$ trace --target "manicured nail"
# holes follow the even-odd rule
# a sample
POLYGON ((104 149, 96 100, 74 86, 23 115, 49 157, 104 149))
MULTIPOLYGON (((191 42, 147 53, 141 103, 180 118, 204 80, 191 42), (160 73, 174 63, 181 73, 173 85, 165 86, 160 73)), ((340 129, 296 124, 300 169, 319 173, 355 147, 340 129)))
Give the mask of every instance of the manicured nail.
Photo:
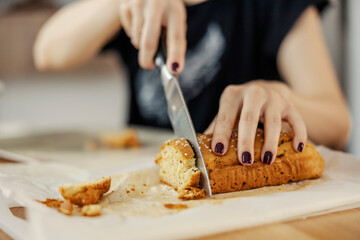
POLYGON ((268 151, 266 152, 265 152, 264 156, 263 163, 270 165, 273 155, 272 152, 268 151))
POLYGON ((221 154, 223 153, 224 147, 223 143, 219 142, 218 142, 215 147, 215 151, 216 153, 221 154))
POLYGON ((251 164, 251 155, 250 153, 246 151, 246 153, 245 151, 242 155, 242 162, 247 164, 251 164))
POLYGON ((172 69, 174 72, 178 72, 177 71, 179 67, 179 64, 176 62, 175 61, 172 65, 172 69))
POLYGON ((304 148, 304 143, 300 142, 297 149, 299 152, 302 152, 304 148))

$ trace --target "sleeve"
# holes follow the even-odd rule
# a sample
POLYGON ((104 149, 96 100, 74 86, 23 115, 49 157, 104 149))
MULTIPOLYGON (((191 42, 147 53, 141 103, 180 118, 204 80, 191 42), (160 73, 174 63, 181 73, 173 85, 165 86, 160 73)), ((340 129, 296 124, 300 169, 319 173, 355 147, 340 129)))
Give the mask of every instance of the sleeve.
POLYGON ((267 27, 264 30, 264 34, 263 51, 265 55, 271 58, 276 58, 278 51, 283 40, 301 15, 309 6, 315 6, 318 10, 321 13, 327 5, 329 1, 323 0, 280 0, 266 1, 262 4, 261 8, 267 8, 266 12, 268 16, 261 19, 267 21, 262 23, 267 27), (273 3, 270 6, 269 3, 273 3))

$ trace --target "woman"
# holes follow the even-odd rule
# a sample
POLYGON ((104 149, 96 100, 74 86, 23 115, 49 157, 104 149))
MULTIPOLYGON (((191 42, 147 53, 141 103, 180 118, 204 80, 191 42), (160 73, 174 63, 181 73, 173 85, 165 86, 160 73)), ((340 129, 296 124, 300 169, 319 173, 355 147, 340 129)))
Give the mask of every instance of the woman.
POLYGON ((327 3, 323 1, 285 0, 232 0, 193 1, 171 0, 83 0, 64 7, 53 16, 40 31, 34 49, 35 63, 39 70, 53 70, 64 69, 80 65, 90 59, 102 50, 113 49, 121 55, 130 72, 132 98, 130 119, 131 123, 170 127, 166 112, 166 107, 158 73, 154 68, 154 57, 158 45, 161 28, 165 26, 167 41, 167 67, 175 74, 179 74, 180 81, 196 130, 213 134, 211 147, 216 154, 223 155, 228 151, 229 139, 233 129, 238 129, 238 160, 245 165, 252 164, 254 160, 254 139, 259 120, 264 123, 265 138, 261 156, 262 163, 271 164, 276 157, 277 145, 283 121, 288 122, 294 132, 293 147, 296 152, 302 152, 308 137, 315 143, 341 149, 345 145, 350 126, 350 116, 325 44, 321 29, 319 13, 327 3))

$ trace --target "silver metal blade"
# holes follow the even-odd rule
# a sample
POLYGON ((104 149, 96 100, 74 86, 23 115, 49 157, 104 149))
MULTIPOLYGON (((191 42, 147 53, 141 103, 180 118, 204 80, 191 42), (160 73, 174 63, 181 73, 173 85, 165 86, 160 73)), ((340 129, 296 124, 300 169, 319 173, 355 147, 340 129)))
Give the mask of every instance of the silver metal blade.
POLYGON ((187 106, 182 93, 177 77, 171 74, 167 69, 166 65, 165 65, 161 56, 157 56, 155 60, 156 65, 158 66, 161 72, 161 78, 165 93, 167 101, 168 107, 168 114, 173 128, 176 136, 180 138, 184 138, 189 141, 192 146, 195 153, 196 159, 196 166, 202 171, 200 182, 200 187, 204 189, 208 197, 212 196, 211 188, 208 174, 205 163, 198 140, 197 141, 196 133, 194 129, 193 124, 188 111, 187 106))

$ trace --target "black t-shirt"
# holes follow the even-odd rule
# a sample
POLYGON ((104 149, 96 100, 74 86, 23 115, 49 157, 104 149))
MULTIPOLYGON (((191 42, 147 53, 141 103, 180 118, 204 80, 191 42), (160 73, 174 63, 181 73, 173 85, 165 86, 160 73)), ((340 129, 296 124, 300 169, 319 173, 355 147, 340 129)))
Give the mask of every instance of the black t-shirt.
MULTIPOLYGON (((319 0, 211 0, 200 4, 187 7, 187 50, 184 71, 178 76, 196 131, 203 132, 211 122, 217 113, 221 94, 225 87, 230 84, 239 84, 258 79, 282 81, 276 65, 277 53, 281 43, 303 11, 311 5, 315 5, 320 11, 326 6, 327 1, 319 0)), ((138 52, 131 44, 124 31, 120 31, 104 49, 114 49, 120 54, 129 71, 131 91, 130 124, 136 124, 163 127, 171 127, 167 114, 166 102, 160 80, 160 75, 157 69, 149 70, 142 70, 138 64, 138 52)))

